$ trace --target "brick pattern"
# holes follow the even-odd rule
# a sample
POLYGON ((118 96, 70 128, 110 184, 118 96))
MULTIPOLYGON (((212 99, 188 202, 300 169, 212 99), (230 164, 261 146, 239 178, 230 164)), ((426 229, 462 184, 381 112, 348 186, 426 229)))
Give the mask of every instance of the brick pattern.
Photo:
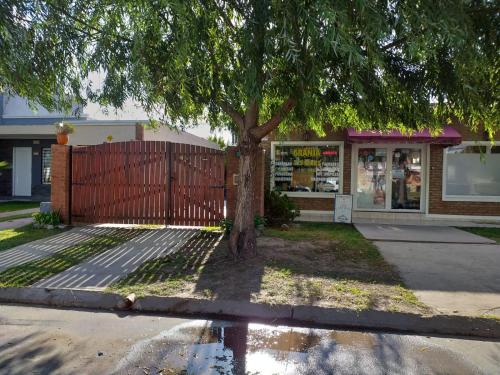
POLYGON ((52 155, 52 164, 51 169, 52 173, 51 188, 51 195, 52 209, 55 211, 60 210, 63 222, 70 225, 71 185, 71 146, 59 145, 51 145, 52 155))
MULTIPOLYGON (((235 215, 237 189, 237 185, 234 185, 233 178, 233 174, 238 174, 239 168, 239 158, 237 155, 237 147, 228 147, 226 154, 226 197, 227 201, 226 208, 226 218, 233 220, 235 215)), ((264 182, 266 173, 265 150, 262 150, 262 156, 258 158, 255 172, 254 187, 254 200, 255 214, 262 216, 264 215, 264 182)))
POLYGON ((442 201, 442 184, 443 162, 443 150, 445 146, 439 145, 430 145, 429 196, 429 213, 434 214, 468 215, 489 216, 500 216, 500 202, 475 202, 453 201, 442 201))

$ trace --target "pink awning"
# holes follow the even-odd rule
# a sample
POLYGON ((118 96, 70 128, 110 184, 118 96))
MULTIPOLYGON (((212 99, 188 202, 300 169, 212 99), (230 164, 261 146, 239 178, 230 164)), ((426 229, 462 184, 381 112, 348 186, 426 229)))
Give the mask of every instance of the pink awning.
POLYGON ((457 130, 450 126, 445 126, 440 134, 436 136, 432 136, 429 130, 425 130, 413 133, 411 136, 403 134, 401 132, 394 130, 387 132, 366 130, 359 132, 352 128, 347 129, 347 142, 350 143, 421 143, 444 144, 455 145, 460 144, 462 140, 462 136, 457 130))

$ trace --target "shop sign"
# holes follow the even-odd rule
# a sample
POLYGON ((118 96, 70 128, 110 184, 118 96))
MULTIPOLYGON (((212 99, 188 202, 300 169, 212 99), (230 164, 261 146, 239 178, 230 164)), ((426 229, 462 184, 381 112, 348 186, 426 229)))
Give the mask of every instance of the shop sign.
POLYGON ((335 194, 334 215, 334 223, 352 223, 352 208, 353 202, 352 195, 346 194, 335 194))

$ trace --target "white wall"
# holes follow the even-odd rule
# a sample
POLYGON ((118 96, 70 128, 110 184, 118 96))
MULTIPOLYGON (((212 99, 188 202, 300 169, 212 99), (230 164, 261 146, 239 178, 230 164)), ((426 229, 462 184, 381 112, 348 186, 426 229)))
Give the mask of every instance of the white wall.
POLYGON ((110 134, 112 137, 112 142, 117 142, 133 140, 135 139, 135 124, 117 125, 116 124, 110 125, 91 125, 75 124, 75 132, 69 136, 69 145, 91 145, 100 144, 107 142, 107 138, 110 134))

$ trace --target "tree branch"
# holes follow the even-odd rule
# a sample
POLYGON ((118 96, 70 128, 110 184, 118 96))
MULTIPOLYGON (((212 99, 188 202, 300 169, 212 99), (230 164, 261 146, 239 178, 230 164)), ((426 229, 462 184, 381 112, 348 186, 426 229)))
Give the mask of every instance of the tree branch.
POLYGON ((278 126, 288 114, 296 105, 296 101, 293 97, 289 97, 282 105, 278 111, 278 112, 273 115, 270 120, 259 126, 250 130, 253 137, 260 140, 272 131, 278 127, 278 126))
POLYGON ((223 111, 230 116, 233 121, 240 127, 244 127, 244 120, 243 116, 228 103, 227 102, 224 102, 220 103, 220 106, 223 111))

